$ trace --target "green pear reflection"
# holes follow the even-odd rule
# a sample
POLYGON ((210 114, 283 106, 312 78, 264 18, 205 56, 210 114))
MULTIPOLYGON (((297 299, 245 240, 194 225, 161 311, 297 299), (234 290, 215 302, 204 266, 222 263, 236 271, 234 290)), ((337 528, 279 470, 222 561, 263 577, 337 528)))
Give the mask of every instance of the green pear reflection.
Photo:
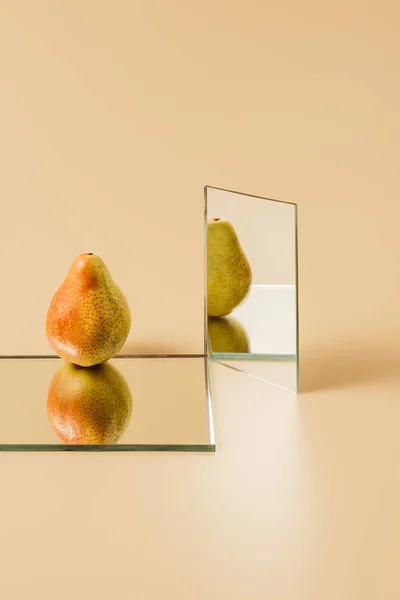
POLYGON ((242 302, 249 292, 252 280, 252 270, 233 226, 229 221, 216 218, 208 222, 207 239, 208 315, 212 317, 220 317, 228 315, 242 302))
POLYGON ((208 331, 211 347, 213 353, 250 353, 250 341, 247 332, 242 324, 232 317, 224 317, 220 318, 208 318, 208 331))
POLYGON ((85 368, 69 363, 62 364, 53 377, 49 389, 47 403, 47 413, 51 426, 65 444, 115 444, 127 427, 132 413, 132 396, 128 385, 121 373, 113 365, 107 363, 85 368))

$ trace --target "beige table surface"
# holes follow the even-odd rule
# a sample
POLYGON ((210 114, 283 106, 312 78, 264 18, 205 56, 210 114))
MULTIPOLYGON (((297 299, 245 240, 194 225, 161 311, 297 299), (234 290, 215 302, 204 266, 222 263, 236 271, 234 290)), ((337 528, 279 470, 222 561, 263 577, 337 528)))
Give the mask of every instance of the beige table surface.
MULTIPOLYGON (((399 3, 392 0, 318 2, 311 0, 268 3, 219 0, 213 2, 98 0, 0 2, 0 139, 1 345, 10 347, 43 335, 42 325, 26 318, 26 299, 38 291, 48 298, 34 276, 38 260, 54 281, 76 251, 94 251, 76 244, 66 252, 67 231, 88 232, 101 254, 112 252, 108 261, 122 287, 130 286, 138 313, 150 309, 154 321, 141 317, 133 332, 150 351, 163 339, 163 347, 196 352, 202 343, 202 187, 206 184, 298 202, 300 223, 300 287, 302 384, 308 391, 296 399, 226 370, 215 392, 216 431, 219 443, 216 455, 154 454, 0 454, 1 599, 154 600, 397 600, 400 596, 400 331, 399 156, 400 152, 399 3), (64 217, 54 229, 48 226, 62 207, 64 217), (113 243, 122 235, 122 254, 113 243), (17 232, 22 248, 11 241, 17 232)), ((34 309, 46 312, 42 301, 34 309)))
POLYGON ((212 371, 218 449, 215 455, 155 454, 103 454, 1 455, 2 489, 2 574, 0 589, 4 598, 41 598, 124 598, 193 598, 262 599, 266 598, 303 599, 394 599, 399 597, 398 563, 400 528, 398 461, 400 452, 399 427, 398 377, 376 375, 360 384, 339 380, 328 390, 298 396, 275 389, 223 366, 213 364, 212 371))

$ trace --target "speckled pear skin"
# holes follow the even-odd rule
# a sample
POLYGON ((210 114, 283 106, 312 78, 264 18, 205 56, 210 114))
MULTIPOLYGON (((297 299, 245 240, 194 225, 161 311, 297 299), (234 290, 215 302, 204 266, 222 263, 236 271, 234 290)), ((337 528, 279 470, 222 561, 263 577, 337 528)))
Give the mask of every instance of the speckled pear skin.
POLYGON ((52 299, 47 313, 46 331, 49 343, 55 352, 61 357, 80 366, 92 366, 103 362, 114 356, 121 348, 126 340, 130 330, 131 322, 130 310, 125 296, 114 282, 103 260, 94 254, 81 254, 75 259, 65 280, 52 299))
POLYGON ((211 345, 211 349, 213 353, 250 353, 250 341, 247 332, 242 324, 237 320, 231 317, 213 317, 208 319, 208 333, 211 345))
POLYGON ((230 314, 234 308, 241 303, 249 291, 252 279, 252 271, 236 233, 231 223, 225 220, 214 219, 208 222, 207 244, 208 296, 208 315, 214 317, 221 317, 230 314))
POLYGON ((47 404, 47 412, 50 423, 54 430, 63 442, 67 444, 115 444, 126 429, 130 421, 132 410, 132 396, 128 385, 119 371, 111 363, 106 363, 87 368, 83 368, 70 363, 64 363, 54 375, 49 388, 47 404))

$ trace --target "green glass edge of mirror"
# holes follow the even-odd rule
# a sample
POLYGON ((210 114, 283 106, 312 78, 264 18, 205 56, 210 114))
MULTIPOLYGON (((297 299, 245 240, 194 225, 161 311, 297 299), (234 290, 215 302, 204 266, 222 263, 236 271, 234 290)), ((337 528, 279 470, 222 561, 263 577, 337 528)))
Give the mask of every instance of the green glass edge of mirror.
POLYGON ((93 445, 61 445, 56 444, 52 445, 28 444, 0 444, 0 451, 21 451, 44 452, 108 452, 131 451, 145 451, 192 452, 215 452, 215 444, 193 445, 169 445, 161 444, 151 445, 141 444, 93 445))

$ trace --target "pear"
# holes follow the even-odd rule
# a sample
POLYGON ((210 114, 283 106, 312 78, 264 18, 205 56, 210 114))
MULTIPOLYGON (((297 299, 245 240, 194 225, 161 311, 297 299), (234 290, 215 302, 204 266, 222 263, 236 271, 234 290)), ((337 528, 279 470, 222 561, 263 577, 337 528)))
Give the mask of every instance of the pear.
POLYGON ((64 363, 54 375, 49 388, 47 403, 47 412, 50 423, 55 431, 62 441, 68 444, 115 444, 126 429, 130 419, 132 410, 132 399, 129 387, 122 375, 112 364, 106 363, 87 368, 83 368, 70 363, 64 363))
POLYGON ((243 325, 238 321, 232 317, 208 318, 208 332, 212 353, 250 353, 250 341, 247 333, 243 325))
POLYGON ((49 343, 55 352, 64 359, 81 366, 92 366, 103 362, 114 356, 122 347, 130 331, 131 321, 130 311, 126 298, 113 280, 104 262, 99 256, 90 253, 80 255, 75 259, 65 280, 52 299, 47 313, 46 331, 49 343))
POLYGON ((226 316, 243 301, 249 291, 252 279, 252 271, 234 228, 230 222, 217 218, 208 222, 207 246, 208 294, 208 315, 214 317, 226 316))
POLYGON ((226 352, 232 354, 239 352, 243 354, 246 354, 250 352, 250 341, 246 330, 240 322, 230 317, 212 317, 208 319, 208 336, 210 340, 212 352, 226 352))

